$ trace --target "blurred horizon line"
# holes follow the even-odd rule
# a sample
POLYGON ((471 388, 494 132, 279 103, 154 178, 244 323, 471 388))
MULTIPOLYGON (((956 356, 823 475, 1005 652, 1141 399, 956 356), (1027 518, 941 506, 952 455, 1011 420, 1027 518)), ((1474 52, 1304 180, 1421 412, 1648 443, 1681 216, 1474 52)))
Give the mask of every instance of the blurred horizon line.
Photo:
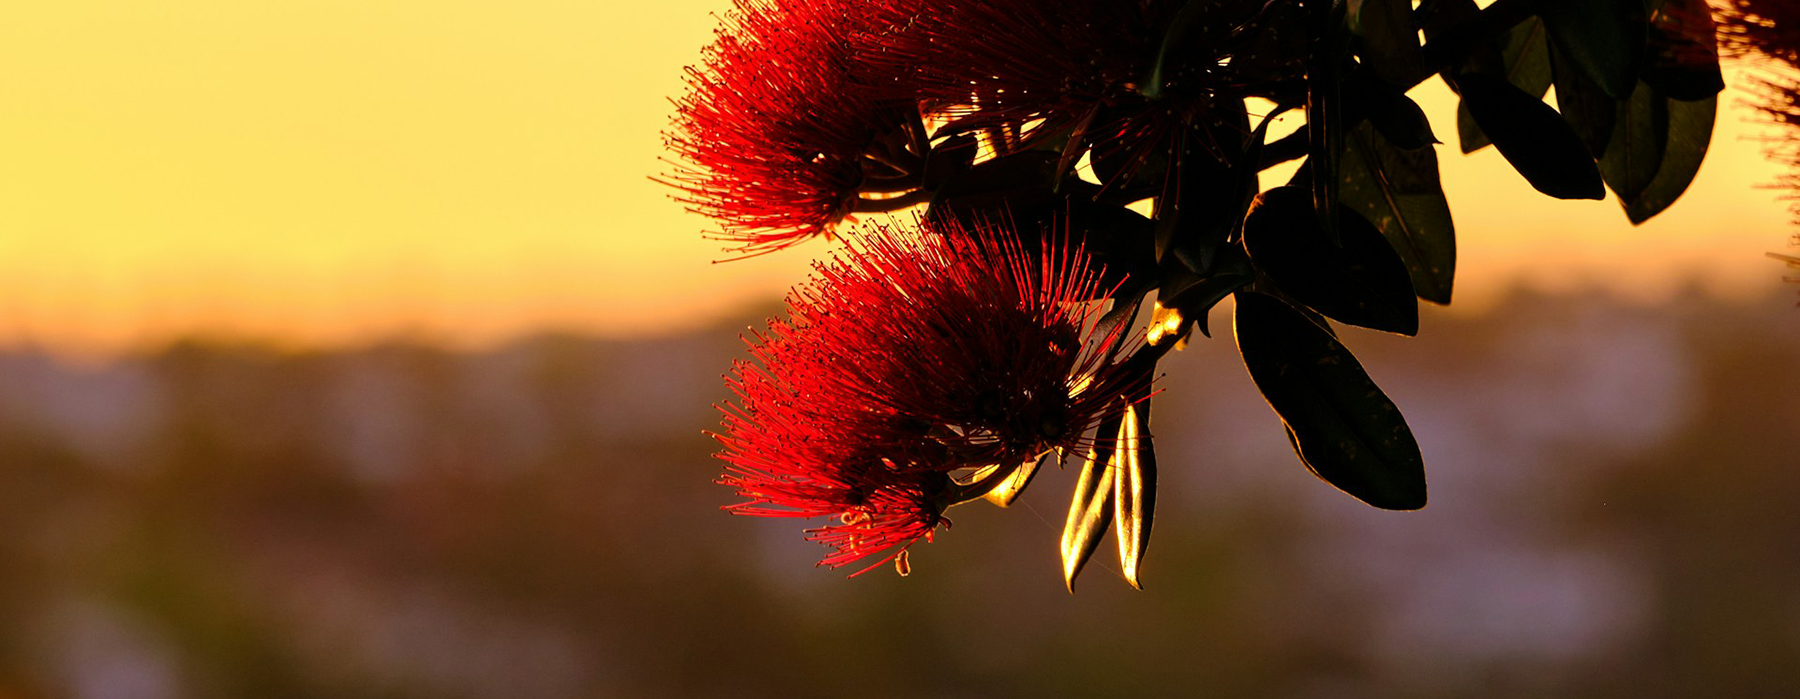
MULTIPOLYGON (((186 328, 105 339, 83 338, 67 334, 40 336, 0 322, 0 353, 45 355, 73 365, 102 365, 118 361, 162 355, 185 346, 247 350, 288 355, 352 353, 390 348, 425 348, 456 354, 485 354, 545 340, 563 338, 612 343, 651 342, 721 334, 722 330, 760 328, 768 320, 785 315, 783 296, 770 295, 743 299, 717 311, 675 319, 652 329, 630 324, 556 321, 522 323, 496 331, 468 332, 423 320, 333 334, 286 333, 231 327, 186 328)), ((1460 293, 1448 307, 1420 301, 1423 315, 1477 319, 1499 315, 1503 308, 1532 300, 1581 300, 1630 308, 1673 308, 1692 303, 1719 304, 1742 308, 1773 304, 1788 306, 1799 288, 1787 283, 1778 259, 1770 261, 1765 285, 1722 279, 1717 271, 1696 266, 1655 289, 1628 286, 1590 273, 1553 281, 1519 271, 1500 282, 1488 281, 1478 293, 1460 293)), ((1229 323, 1229 298, 1214 311, 1215 319, 1229 323)), ((1428 321, 1419 334, 1428 335, 1431 329, 1428 321)))

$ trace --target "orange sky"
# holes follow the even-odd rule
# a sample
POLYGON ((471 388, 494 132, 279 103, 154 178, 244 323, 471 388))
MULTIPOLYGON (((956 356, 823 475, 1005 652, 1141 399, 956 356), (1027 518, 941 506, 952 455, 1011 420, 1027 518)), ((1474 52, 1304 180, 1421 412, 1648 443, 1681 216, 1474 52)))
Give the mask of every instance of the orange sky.
MULTIPOLYGON (((548 326, 615 335, 684 330, 775 295, 798 279, 824 244, 717 266, 718 245, 698 237, 707 222, 682 212, 647 176, 662 171, 660 138, 684 65, 696 59, 726 1, 692 0, 634 3, 579 1, 316 0, 308 2, 62 0, 9 7, 0 38, 0 345, 38 345, 78 354, 104 354, 194 333, 327 347, 402 334, 479 345, 548 326)), ((1672 292, 1689 275, 1732 295, 1757 295, 1779 285, 1780 267, 1761 255, 1788 242, 1787 213, 1771 191, 1752 188, 1778 174, 1748 138, 1762 130, 1740 105, 1722 114, 1714 148, 1693 189, 1672 211, 1642 227, 1629 227, 1614 202, 1557 202, 1535 194, 1491 149, 1468 158, 1440 145, 1446 186, 1459 226, 1458 307, 1479 308, 1520 274, 1551 287, 1610 286, 1647 299, 1672 292)), ((1455 141, 1447 90, 1434 80, 1418 92, 1443 140, 1455 141)))

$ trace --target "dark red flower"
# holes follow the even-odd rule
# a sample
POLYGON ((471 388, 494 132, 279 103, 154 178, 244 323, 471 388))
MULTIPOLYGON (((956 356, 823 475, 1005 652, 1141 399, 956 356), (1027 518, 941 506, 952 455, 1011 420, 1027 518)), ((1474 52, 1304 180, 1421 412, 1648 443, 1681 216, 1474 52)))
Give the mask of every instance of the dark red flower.
POLYGON ((740 405, 725 407, 724 434, 714 435, 724 445, 727 468, 720 482, 734 487, 748 501, 728 506, 727 510, 740 515, 795 517, 833 517, 836 522, 809 531, 809 537, 836 549, 820 563, 836 567, 876 554, 887 553, 863 571, 894 558, 921 537, 928 537, 943 520, 942 512, 954 486, 945 470, 928 468, 897 453, 906 467, 879 455, 875 446, 888 440, 858 440, 853 435, 872 436, 884 421, 838 414, 829 396, 800 396, 748 363, 739 363, 736 377, 730 381, 740 405))
POLYGON ((1071 447, 1121 391, 1122 372, 1105 361, 1123 337, 1123 327, 1102 338, 1088 337, 1095 307, 1084 302, 1099 296, 1099 276, 1080 247, 1069 253, 1053 242, 1042 252, 1027 251, 1010 232, 941 222, 909 234, 890 228, 869 236, 831 264, 820 266, 814 282, 795 291, 788 304, 793 321, 824 341, 831 370, 810 373, 807 386, 901 418, 905 424, 927 426, 929 441, 949 450, 950 467, 1019 463, 1056 446, 1071 447))
POLYGON ((739 362, 728 381, 738 401, 723 408, 724 482, 750 500, 728 508, 744 514, 839 518, 841 523, 812 531, 812 537, 838 549, 822 563, 837 566, 885 551, 884 562, 934 530, 948 506, 979 496, 999 480, 1046 451, 1091 446, 1088 430, 1140 391, 1148 376, 1112 359, 1126 338, 1124 327, 1094 333, 1098 277, 1081 248, 1027 252, 1008 232, 943 223, 910 230, 879 226, 849 242, 845 252, 817 265, 815 276, 789 295, 789 322, 772 322, 768 332, 748 339, 754 361, 739 362), (962 483, 953 477, 992 465, 981 483, 962 483))
POLYGON ((890 78, 884 78, 862 57, 896 29, 883 23, 901 12, 870 12, 853 0, 737 0, 697 67, 689 68, 689 92, 677 102, 677 114, 665 144, 683 158, 668 179, 683 192, 675 198, 719 223, 719 235, 735 252, 764 253, 825 232, 855 212, 893 210, 916 203, 927 139, 911 93, 890 78))

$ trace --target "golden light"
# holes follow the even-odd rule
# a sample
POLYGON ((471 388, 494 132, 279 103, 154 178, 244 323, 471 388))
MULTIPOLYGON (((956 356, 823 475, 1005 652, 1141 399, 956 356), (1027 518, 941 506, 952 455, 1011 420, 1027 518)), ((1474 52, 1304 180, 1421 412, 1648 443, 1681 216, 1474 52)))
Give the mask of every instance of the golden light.
MULTIPOLYGON (((234 337, 301 347, 353 346, 400 334, 465 346, 491 343, 549 328, 616 336, 683 332, 774 300, 831 246, 820 243, 720 266, 720 245, 700 235, 713 225, 682 210, 650 176, 667 171, 660 137, 683 79, 729 2, 444 4, 419 1, 252 3, 200 0, 169 4, 73 0, 10 7, 0 53, 0 153, 0 343, 101 356, 194 335, 234 337)), ((1456 308, 1485 309, 1516 282, 1551 291, 1597 289, 1651 302, 1694 288, 1744 299, 1780 283, 1761 253, 1788 245, 1788 212, 1767 185, 1781 172, 1761 156, 1760 125, 1739 93, 1727 93, 1712 152, 1690 192, 1667 213, 1639 228, 1628 225, 1614 202, 1557 202, 1538 195, 1491 149, 1467 156, 1439 146, 1444 183, 1461 233, 1456 308)), ((1415 90, 1443 141, 1454 141, 1453 96, 1436 79, 1415 90)))

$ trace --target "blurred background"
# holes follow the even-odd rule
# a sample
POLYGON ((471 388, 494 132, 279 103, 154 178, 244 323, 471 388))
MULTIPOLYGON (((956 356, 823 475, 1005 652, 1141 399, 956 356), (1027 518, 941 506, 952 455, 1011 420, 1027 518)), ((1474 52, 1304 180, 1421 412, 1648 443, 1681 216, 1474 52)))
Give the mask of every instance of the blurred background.
MULTIPOLYGON (((1169 359, 1156 417, 1164 497, 1141 593, 1096 566, 1070 596, 1061 583, 1055 548, 1072 474, 1050 473, 1011 511, 975 504, 953 511, 954 529, 914 549, 912 577, 822 570, 798 523, 728 517, 709 438, 739 333, 779 312, 779 296, 829 244, 731 263, 649 176, 664 171, 659 133, 726 1, 674 0, 649 5, 533 0, 510 3, 322 0, 303 4, 70 0, 10 8, 0 31, 0 557, 0 698, 1189 695, 1242 697, 1791 696, 1800 693, 1800 408, 1800 308, 1768 251, 1787 251, 1792 227, 1757 139, 1768 135, 1740 90, 1726 93, 1712 151, 1693 188, 1669 213, 1634 229, 1613 202, 1558 202, 1538 196, 1491 149, 1468 156, 1438 147, 1462 247, 1456 304, 1426 309, 1418 339, 1347 329, 1345 339, 1408 415, 1428 460, 1433 504, 1418 514, 1371 510, 1305 474, 1222 330, 1169 359)), ((1449 95, 1436 80, 1414 92, 1452 142, 1449 95)))

